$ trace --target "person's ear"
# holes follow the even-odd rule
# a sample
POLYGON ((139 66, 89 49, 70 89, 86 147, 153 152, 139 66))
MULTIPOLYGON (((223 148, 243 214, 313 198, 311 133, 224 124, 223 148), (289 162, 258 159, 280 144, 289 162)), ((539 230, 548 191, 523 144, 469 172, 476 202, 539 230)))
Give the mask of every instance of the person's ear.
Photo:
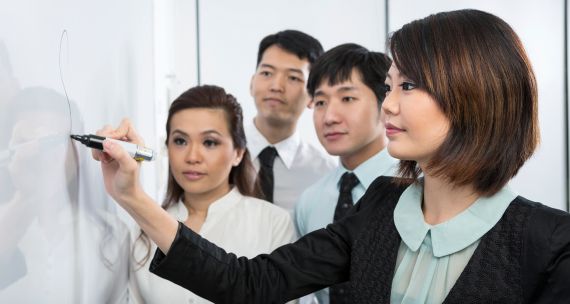
POLYGON ((237 167, 241 162, 243 158, 244 152, 245 154, 245 149, 236 149, 236 155, 232 163, 232 166, 237 167))
POLYGON ((253 87, 253 83, 255 75, 256 74, 253 74, 250 81, 250 87, 249 85, 250 95, 252 97, 254 97, 253 87))
POLYGON ((314 98, 312 97, 308 94, 307 95, 306 107, 309 109, 311 109, 313 105, 314 98))

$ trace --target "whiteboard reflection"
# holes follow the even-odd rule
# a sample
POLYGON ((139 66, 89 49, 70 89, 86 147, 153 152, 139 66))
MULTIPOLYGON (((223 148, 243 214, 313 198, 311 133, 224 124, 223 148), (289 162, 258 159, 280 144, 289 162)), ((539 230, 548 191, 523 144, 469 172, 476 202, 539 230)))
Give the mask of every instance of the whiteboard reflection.
POLYGON ((105 205, 98 202, 91 202, 80 193, 87 185, 82 185, 82 174, 89 174, 81 167, 83 163, 69 137, 71 120, 75 124, 81 124, 79 112, 73 103, 69 104, 64 96, 53 90, 40 87, 31 87, 19 91, 7 106, 10 114, 2 124, 11 130, 0 159, 1 169, 9 177, 12 195, 0 204, 0 279, 0 303, 40 302, 45 303, 102 303, 126 301, 126 286, 128 270, 128 236, 125 228, 114 213, 100 207, 105 205))

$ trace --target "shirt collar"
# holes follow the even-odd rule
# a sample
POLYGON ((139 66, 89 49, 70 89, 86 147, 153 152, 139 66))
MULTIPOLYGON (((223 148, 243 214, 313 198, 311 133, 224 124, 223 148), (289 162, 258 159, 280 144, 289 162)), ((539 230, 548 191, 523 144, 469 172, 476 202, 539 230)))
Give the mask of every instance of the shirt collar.
POLYGON ((421 207, 423 191, 423 187, 418 184, 412 184, 402 194, 394 211, 394 220, 396 228, 404 242, 411 251, 417 251, 429 232, 431 232, 431 240, 434 257, 440 257, 450 255, 463 249, 477 241, 486 233, 493 228, 503 215, 509 205, 517 196, 507 186, 491 197, 481 197, 467 209, 449 220, 434 226, 425 223, 421 207))
MULTIPOLYGON (((214 216, 219 213, 221 213, 230 208, 240 201, 243 196, 236 187, 233 187, 228 193, 214 202, 208 207, 208 211, 207 216, 209 217, 214 216)), ((177 220, 182 222, 186 221, 188 215, 188 211, 184 203, 180 200, 173 208, 173 215, 177 220)))
MULTIPOLYGON (((358 166, 352 171, 358 179, 360 183, 366 190, 374 180, 380 176, 395 176, 397 165, 399 161, 388 154, 387 149, 382 149, 382 150, 358 166)), ((337 186, 340 190, 340 179, 344 173, 350 171, 341 164, 334 174, 334 178, 338 181, 337 186)))
POLYGON ((394 176, 397 168, 398 160, 392 157, 388 154, 387 149, 383 149, 361 164, 352 171, 357 177, 360 183, 367 189, 370 185, 377 177, 382 176, 394 176))
POLYGON ((276 148, 279 157, 283 162, 286 168, 290 169, 294 161, 298 149, 301 143, 301 138, 297 131, 296 131, 289 137, 279 142, 272 145, 267 140, 260 132, 255 125, 252 118, 251 123, 247 125, 246 130, 247 132, 248 148, 253 158, 256 159, 263 149, 268 146, 272 146, 276 148))
MULTIPOLYGON (((345 172, 350 172, 343 166, 341 165, 336 168, 336 169, 333 173, 333 180, 337 181, 336 184, 337 189, 340 191, 341 178, 342 176, 345 172)), ((360 178, 359 181, 360 183, 360 178)), ((358 176, 357 177, 358 179, 358 176)))

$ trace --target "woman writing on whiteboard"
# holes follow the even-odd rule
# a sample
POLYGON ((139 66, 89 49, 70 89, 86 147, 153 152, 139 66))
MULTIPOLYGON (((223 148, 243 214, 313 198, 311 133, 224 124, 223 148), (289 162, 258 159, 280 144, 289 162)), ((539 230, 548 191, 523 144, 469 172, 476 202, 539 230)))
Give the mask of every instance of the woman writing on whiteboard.
MULTIPOLYGON (((226 250, 235 254, 252 258, 261 253, 267 253, 284 244, 292 242, 296 236, 290 216, 286 211, 265 201, 252 197, 254 189, 253 179, 255 175, 246 146, 246 141, 242 124, 242 110, 234 97, 228 94, 221 88, 213 86, 199 86, 187 90, 171 104, 166 125, 169 167, 167 191, 162 207, 170 216, 226 250)), ((150 254, 156 250, 156 246, 150 242, 147 235, 139 228, 134 234, 134 259, 130 281, 131 297, 135 302, 148 303, 211 303, 180 287, 149 272, 150 254)))
MULTIPOLYGON (((539 141, 536 80, 521 42, 510 26, 498 17, 477 10, 462 10, 432 15, 405 25, 391 36, 390 49, 394 62, 385 81, 387 94, 383 104, 389 153, 400 160, 400 178, 379 177, 348 216, 342 220, 307 235, 293 244, 282 246, 270 254, 250 259, 236 257, 223 251, 157 210, 137 181, 138 164, 116 145, 106 144, 106 155, 95 151, 95 157, 102 160, 107 190, 127 210, 158 245, 151 271, 218 303, 267 303, 282 302, 336 283, 350 281, 353 303, 570 303, 570 215, 516 195, 506 185, 534 151, 539 141)), ((105 136, 125 137, 137 142, 141 140, 127 123, 105 136)))

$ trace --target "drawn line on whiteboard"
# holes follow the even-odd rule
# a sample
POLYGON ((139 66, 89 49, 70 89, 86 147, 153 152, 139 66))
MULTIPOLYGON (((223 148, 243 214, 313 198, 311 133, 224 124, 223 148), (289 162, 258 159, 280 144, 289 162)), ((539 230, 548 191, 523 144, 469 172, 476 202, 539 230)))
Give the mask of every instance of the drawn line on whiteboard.
POLYGON ((69 131, 71 135, 72 131, 72 115, 71 104, 66 88, 63 76, 62 67, 62 47, 64 38, 65 36, 67 51, 66 49, 66 54, 69 54, 69 43, 68 38, 67 31, 65 28, 62 32, 60 40, 59 49, 59 70, 61 83, 65 94, 68 105, 70 120, 70 126, 69 131))

